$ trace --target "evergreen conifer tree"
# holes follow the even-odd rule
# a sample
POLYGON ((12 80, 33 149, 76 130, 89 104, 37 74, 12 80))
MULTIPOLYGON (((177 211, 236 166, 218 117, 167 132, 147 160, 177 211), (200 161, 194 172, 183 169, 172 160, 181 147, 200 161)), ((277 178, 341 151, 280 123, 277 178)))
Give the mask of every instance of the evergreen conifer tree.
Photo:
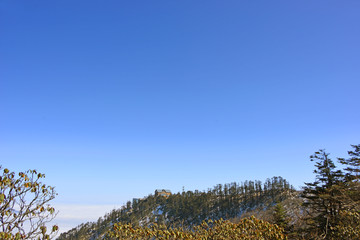
POLYGON ((350 158, 347 159, 339 158, 339 162, 345 166, 344 171, 346 172, 345 179, 343 195, 344 195, 348 211, 360 211, 360 144, 351 146, 355 149, 352 151, 348 151, 350 158))
POLYGON ((340 170, 336 170, 336 167, 333 161, 329 158, 329 154, 322 150, 320 150, 310 157, 311 161, 314 161, 316 169, 313 171, 316 175, 316 180, 312 183, 306 183, 302 196, 306 199, 304 205, 310 209, 308 221, 310 231, 320 231, 319 234, 326 238, 332 227, 336 226, 339 214, 343 207, 342 201, 339 198, 340 195, 339 184, 341 184, 343 178, 343 174, 340 170))
POLYGON ((346 176, 349 181, 353 181, 360 182, 360 144, 357 145, 350 145, 355 149, 352 151, 348 151, 348 155, 351 157, 348 159, 340 158, 338 159, 340 163, 344 164, 347 167, 343 170, 346 171, 346 176))
POLYGON ((279 203, 275 205, 274 214, 273 212, 274 223, 281 227, 285 230, 288 230, 289 226, 289 223, 288 218, 287 218, 285 209, 281 203, 279 203))

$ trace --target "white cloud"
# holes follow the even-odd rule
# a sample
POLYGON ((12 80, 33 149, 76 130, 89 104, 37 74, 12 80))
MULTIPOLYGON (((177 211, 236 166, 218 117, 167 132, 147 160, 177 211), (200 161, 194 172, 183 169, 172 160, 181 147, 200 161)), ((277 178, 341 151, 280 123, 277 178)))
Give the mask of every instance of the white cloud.
POLYGON ((50 223, 59 225, 59 232, 65 232, 73 228, 82 223, 97 221, 99 217, 101 217, 110 212, 114 209, 120 208, 122 206, 108 205, 88 205, 66 204, 54 204, 55 209, 59 212, 55 219, 50 223))

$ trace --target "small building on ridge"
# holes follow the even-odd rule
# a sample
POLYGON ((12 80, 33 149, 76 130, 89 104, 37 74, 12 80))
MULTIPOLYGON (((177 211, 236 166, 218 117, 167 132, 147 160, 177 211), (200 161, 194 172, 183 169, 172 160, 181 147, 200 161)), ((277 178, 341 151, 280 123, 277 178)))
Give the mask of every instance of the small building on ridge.
POLYGON ((156 189, 155 192, 155 196, 162 196, 167 198, 168 197, 171 195, 171 191, 166 189, 156 189))

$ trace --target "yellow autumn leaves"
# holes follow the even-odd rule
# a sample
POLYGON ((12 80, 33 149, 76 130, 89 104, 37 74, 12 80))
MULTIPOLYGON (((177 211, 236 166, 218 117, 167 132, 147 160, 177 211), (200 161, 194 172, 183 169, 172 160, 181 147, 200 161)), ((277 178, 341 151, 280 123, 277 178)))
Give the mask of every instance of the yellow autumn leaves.
POLYGON ((56 234, 58 230, 58 226, 53 226, 48 233, 45 225, 56 216, 55 209, 48 204, 57 194, 53 188, 55 187, 47 186, 41 182, 41 179, 45 177, 45 175, 37 172, 36 170, 30 170, 16 174, 8 169, 4 169, 0 166, 0 170, 4 170, 0 172, 0 215, 2 227, 0 231, 0 239, 12 240, 21 239, 49 239, 56 234))
POLYGON ((237 223, 233 223, 229 221, 220 220, 214 221, 205 221, 201 224, 193 227, 192 229, 176 228, 167 228, 166 226, 154 224, 149 227, 134 227, 130 224, 123 224, 119 223, 114 225, 112 230, 106 235, 106 239, 157 239, 161 240, 170 239, 196 239, 211 240, 231 239, 258 240, 262 239, 273 240, 282 240, 287 239, 283 232, 283 229, 276 225, 256 218, 252 216, 252 217, 243 219, 237 223))

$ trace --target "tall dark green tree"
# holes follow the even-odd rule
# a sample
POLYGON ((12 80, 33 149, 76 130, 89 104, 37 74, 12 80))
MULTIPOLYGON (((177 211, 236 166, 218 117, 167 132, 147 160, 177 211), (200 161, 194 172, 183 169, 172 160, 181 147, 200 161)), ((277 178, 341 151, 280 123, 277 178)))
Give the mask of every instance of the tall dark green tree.
POLYGON ((281 203, 277 203, 275 206, 273 214, 274 223, 281 227, 285 230, 288 230, 289 228, 289 221, 284 207, 281 203))
POLYGON ((360 212, 360 144, 358 145, 350 145, 355 149, 352 151, 348 151, 349 158, 346 159, 342 158, 338 158, 339 162, 344 166, 345 175, 342 192, 343 194, 344 202, 346 205, 348 211, 355 211, 360 212))
POLYGON ((347 167, 343 170, 346 172, 346 176, 352 180, 360 181, 360 144, 356 145, 350 145, 355 149, 352 151, 348 151, 348 155, 351 157, 347 159, 341 158, 339 158, 340 163, 344 164, 347 167))
POLYGON ((340 193, 339 185, 342 183, 343 178, 343 174, 341 170, 337 170, 333 161, 329 158, 329 154, 322 150, 320 150, 310 157, 311 161, 315 162, 315 168, 314 172, 316 175, 315 181, 311 183, 305 183, 302 196, 305 198, 304 206, 308 207, 309 211, 308 223, 310 227, 308 230, 313 231, 319 231, 319 235, 326 238, 331 230, 339 221, 339 214, 343 207, 342 201, 339 199, 340 193))

